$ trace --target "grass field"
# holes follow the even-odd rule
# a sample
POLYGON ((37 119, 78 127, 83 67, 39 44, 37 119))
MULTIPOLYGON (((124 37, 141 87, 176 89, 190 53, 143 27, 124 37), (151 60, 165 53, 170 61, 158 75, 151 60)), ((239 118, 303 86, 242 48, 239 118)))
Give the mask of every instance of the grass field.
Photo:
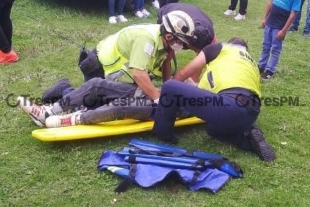
MULTIPOLYGON (((79 51, 79 44, 86 42, 88 48, 94 47, 101 39, 127 25, 145 22, 155 22, 156 11, 152 8, 153 18, 139 20, 130 13, 125 13, 131 22, 110 26, 108 22, 107 11, 101 1, 37 0, 17 0, 14 5, 12 15, 14 26, 13 45, 21 60, 16 64, 0 66, 1 126, 0 161, 0 206, 164 206, 267 206, 310 206, 310 172, 309 105, 310 64, 309 57, 310 39, 304 38, 300 32, 286 35, 282 57, 275 77, 268 82, 262 83, 263 98, 298 97, 300 106, 285 103, 281 106, 269 106, 267 102, 263 104, 262 111, 257 123, 263 129, 267 139, 276 150, 277 160, 273 163, 264 163, 253 154, 241 151, 229 145, 218 142, 207 136, 202 125, 178 129, 176 134, 180 139, 180 147, 222 154, 235 161, 241 166, 245 174, 244 179, 232 180, 216 196, 206 191, 191 192, 183 185, 170 181, 149 189, 134 187, 122 195, 115 195, 113 191, 121 179, 109 173, 98 172, 96 168, 98 159, 105 149, 118 150, 134 137, 139 137, 149 140, 157 141, 150 133, 145 133, 98 139, 56 143, 44 143, 31 137, 31 131, 37 128, 25 114, 18 108, 8 106, 5 99, 11 94, 10 103, 14 103, 14 98, 21 94, 33 97, 41 97, 42 91, 53 84, 61 77, 68 77, 74 86, 80 85, 84 80, 77 66, 77 59, 79 51)), ((234 36, 239 36, 248 40, 251 55, 258 61, 261 49, 262 30, 258 28, 265 8, 266 1, 249 0, 248 14, 245 21, 237 22, 222 15, 228 5, 228 0, 213 1, 185 0, 200 6, 213 20, 219 41, 225 41, 234 36)), ((186 64, 194 54, 182 51, 178 56, 180 66, 186 64)), ((301 30, 305 22, 305 10, 302 15, 301 30)))

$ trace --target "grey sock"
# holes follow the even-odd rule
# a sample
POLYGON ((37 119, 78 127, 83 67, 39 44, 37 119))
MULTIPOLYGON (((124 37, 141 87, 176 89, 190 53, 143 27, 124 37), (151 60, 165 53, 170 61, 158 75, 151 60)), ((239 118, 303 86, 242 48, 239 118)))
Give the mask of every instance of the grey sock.
POLYGON ((75 124, 77 125, 81 125, 81 115, 83 114, 77 114, 75 118, 75 124))
POLYGON ((80 114, 78 118, 79 118, 79 125, 83 125, 88 123, 85 123, 84 118, 84 112, 80 114))
POLYGON ((59 103, 57 102, 56 101, 53 105, 52 110, 51 108, 52 113, 57 114, 59 114, 63 112, 63 110, 59 103))

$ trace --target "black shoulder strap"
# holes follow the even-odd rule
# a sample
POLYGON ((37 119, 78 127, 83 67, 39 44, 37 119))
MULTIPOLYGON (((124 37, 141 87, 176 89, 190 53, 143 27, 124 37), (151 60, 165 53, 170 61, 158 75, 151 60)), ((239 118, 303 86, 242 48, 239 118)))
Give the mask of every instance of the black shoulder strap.
POLYGON ((195 171, 193 175, 193 177, 191 181, 191 184, 196 184, 198 180, 198 178, 201 173, 201 171, 195 171))
POLYGON ((137 168, 137 164, 132 164, 130 168, 129 177, 125 179, 115 188, 114 192, 118 193, 122 193, 126 191, 133 183, 134 178, 135 179, 137 168))
POLYGON ((122 193, 126 191, 133 183, 131 179, 129 178, 124 179, 115 189, 114 192, 118 193, 122 193))

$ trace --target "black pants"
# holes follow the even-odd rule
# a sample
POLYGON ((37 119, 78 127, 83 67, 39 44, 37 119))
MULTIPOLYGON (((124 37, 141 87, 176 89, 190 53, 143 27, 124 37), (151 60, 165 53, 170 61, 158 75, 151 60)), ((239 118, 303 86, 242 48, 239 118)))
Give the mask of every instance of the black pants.
POLYGON ((167 4, 172 3, 177 3, 180 1, 178 0, 159 0, 160 8, 167 4))
POLYGON ((0 50, 5 53, 7 53, 11 51, 12 39, 12 22, 10 16, 13 3, 5 2, 0 2, 0 50))
MULTIPOLYGON (((248 2, 248 0, 240 0, 239 11, 239 12, 241 15, 245 15, 246 13, 248 2)), ((228 9, 231 10, 235 10, 238 2, 238 0, 231 0, 231 3, 228 9)))

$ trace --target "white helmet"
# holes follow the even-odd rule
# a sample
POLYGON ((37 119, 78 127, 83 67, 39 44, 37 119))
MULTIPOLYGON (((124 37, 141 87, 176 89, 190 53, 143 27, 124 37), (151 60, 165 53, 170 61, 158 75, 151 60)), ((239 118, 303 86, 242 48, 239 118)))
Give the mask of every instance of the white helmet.
POLYGON ((169 13, 163 16, 163 24, 165 28, 168 33, 172 33, 174 35, 182 41, 186 43, 190 43, 190 39, 193 38, 195 28, 194 23, 191 17, 186 13, 182 11, 178 10, 170 12, 169 13))

